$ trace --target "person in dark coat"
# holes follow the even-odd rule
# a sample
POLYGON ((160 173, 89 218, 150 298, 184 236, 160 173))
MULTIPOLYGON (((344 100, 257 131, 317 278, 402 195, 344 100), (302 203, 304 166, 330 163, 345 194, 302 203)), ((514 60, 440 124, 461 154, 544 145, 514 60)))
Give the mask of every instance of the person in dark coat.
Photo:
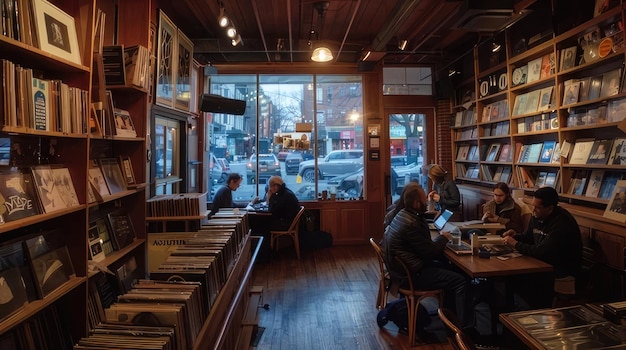
POLYGON ((268 182, 267 200, 269 208, 269 212, 272 214, 270 222, 270 230, 287 230, 298 213, 300 209, 300 205, 298 199, 292 191, 286 187, 286 185, 280 176, 271 176, 268 182))
POLYGON ((506 230, 511 229, 517 232, 523 232, 525 227, 522 217, 522 209, 511 196, 511 191, 507 184, 503 182, 498 182, 493 189, 494 198, 483 205, 483 212, 482 221, 486 223, 499 223, 505 226, 506 230))
POLYGON ((382 246, 392 279, 403 285, 404 270, 395 261, 396 256, 405 262, 411 272, 416 288, 427 290, 444 289, 444 305, 451 309, 455 310, 464 327, 471 327, 475 324, 471 304, 467 297, 468 280, 462 275, 448 268, 445 264, 438 260, 443 257, 443 251, 451 236, 450 232, 442 232, 433 240, 424 215, 426 208, 426 194, 421 186, 411 186, 405 190, 403 195, 405 208, 400 210, 395 216, 384 234, 382 246))
POLYGON ((528 227, 522 234, 511 229, 503 233, 504 243, 514 248, 522 254, 531 256, 552 265, 554 269, 554 274, 541 283, 538 279, 519 283, 516 288, 520 295, 525 296, 530 307, 550 307, 554 289, 554 278, 561 278, 570 276, 576 278, 579 274, 581 268, 583 243, 579 227, 574 217, 565 209, 558 205, 558 194, 554 188, 544 187, 536 190, 532 199, 533 214, 528 227))
POLYGON ((433 183, 433 190, 428 195, 428 200, 434 202, 436 211, 442 213, 447 209, 454 212, 461 206, 461 199, 459 190, 454 181, 448 180, 446 179, 447 171, 442 167, 434 163, 429 170, 428 176, 433 183))
POLYGON ((232 196, 232 192, 237 190, 242 182, 242 178, 239 174, 235 173, 231 173, 228 177, 226 183, 218 189, 213 199, 211 213, 210 211, 209 217, 210 217, 219 211, 220 208, 243 208, 247 205, 240 205, 233 202, 232 196))

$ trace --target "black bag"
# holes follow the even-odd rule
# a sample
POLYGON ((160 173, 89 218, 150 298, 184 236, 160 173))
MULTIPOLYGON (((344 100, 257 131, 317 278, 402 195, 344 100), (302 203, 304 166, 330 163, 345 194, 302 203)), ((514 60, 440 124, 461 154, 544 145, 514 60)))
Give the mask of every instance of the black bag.
MULTIPOLYGON (((400 329, 404 329, 408 328, 408 310, 406 302, 404 298, 400 298, 388 303, 386 307, 387 311, 387 320, 392 322, 400 329)), ((420 330, 429 325, 431 321, 431 319, 427 309, 421 304, 418 307, 418 321, 416 326, 418 330, 420 330)))
POLYGON ((327 232, 319 230, 321 231, 303 231, 299 232, 299 241, 301 250, 312 250, 324 248, 331 247, 333 242, 333 238, 331 234, 327 232))

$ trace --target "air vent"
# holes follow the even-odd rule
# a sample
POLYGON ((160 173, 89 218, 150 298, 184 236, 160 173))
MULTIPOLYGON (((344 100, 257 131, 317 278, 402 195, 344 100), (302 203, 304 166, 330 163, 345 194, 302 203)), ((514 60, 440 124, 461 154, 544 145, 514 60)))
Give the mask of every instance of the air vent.
POLYGON ((514 1, 510 0, 492 0, 488 1, 484 0, 466 0, 459 10, 461 16, 452 27, 454 29, 460 29, 469 31, 484 32, 493 32, 498 31, 518 20, 522 15, 514 13, 514 1))

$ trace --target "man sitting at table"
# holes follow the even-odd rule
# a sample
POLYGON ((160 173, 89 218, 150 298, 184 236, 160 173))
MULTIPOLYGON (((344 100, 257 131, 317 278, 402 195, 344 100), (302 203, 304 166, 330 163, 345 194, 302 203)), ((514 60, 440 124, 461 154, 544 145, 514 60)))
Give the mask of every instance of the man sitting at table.
POLYGON ((550 307, 554 288, 554 278, 561 278, 569 276, 576 278, 579 273, 582 260, 582 251, 583 245, 579 227, 574 217, 565 209, 558 205, 558 194, 554 188, 548 187, 542 187, 535 191, 532 202, 533 210, 533 215, 526 230, 521 234, 513 230, 509 230, 503 233, 504 243, 514 248, 522 254, 531 256, 550 264, 554 267, 553 278, 545 281, 545 285, 541 286, 545 291, 539 293, 537 280, 528 281, 520 283, 519 289, 529 288, 527 296, 539 305, 532 305, 531 300, 527 300, 531 307, 550 307))
POLYGON ((232 192, 237 190, 239 188, 242 181, 242 177, 236 173, 231 173, 228 177, 226 182, 216 193, 213 199, 211 211, 209 215, 209 219, 213 215, 218 212, 220 208, 243 208, 247 205, 240 205, 234 202, 233 203, 232 192))
MULTIPOLYGON (((443 257, 443 251, 451 236, 449 232, 442 232, 436 239, 431 239, 431 234, 426 220, 423 215, 427 210, 426 194, 421 186, 411 186, 406 188, 403 195, 405 207, 396 214, 387 229, 383 237, 382 248, 387 261, 392 279, 403 283, 404 270, 395 261, 395 255, 406 263, 413 276, 413 280, 416 288, 426 290, 444 289, 444 306, 454 310, 465 328, 474 327, 474 317, 471 305, 467 297, 468 280, 462 275, 447 268, 446 264, 436 260, 443 257)), ((379 314, 379 324, 382 328, 386 322, 383 311, 381 323, 379 314)))

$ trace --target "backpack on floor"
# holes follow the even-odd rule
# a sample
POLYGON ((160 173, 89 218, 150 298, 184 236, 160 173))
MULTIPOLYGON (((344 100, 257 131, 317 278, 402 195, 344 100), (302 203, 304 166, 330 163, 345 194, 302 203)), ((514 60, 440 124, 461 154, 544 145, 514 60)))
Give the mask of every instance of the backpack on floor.
MULTIPOLYGON (((408 328, 408 310, 406 302, 404 298, 400 298, 388 303, 386 308, 388 309, 387 319, 392 322, 400 329, 408 328)), ((416 326, 418 330, 423 328, 429 325, 431 321, 428 311, 421 303, 418 307, 418 318, 416 326)))

